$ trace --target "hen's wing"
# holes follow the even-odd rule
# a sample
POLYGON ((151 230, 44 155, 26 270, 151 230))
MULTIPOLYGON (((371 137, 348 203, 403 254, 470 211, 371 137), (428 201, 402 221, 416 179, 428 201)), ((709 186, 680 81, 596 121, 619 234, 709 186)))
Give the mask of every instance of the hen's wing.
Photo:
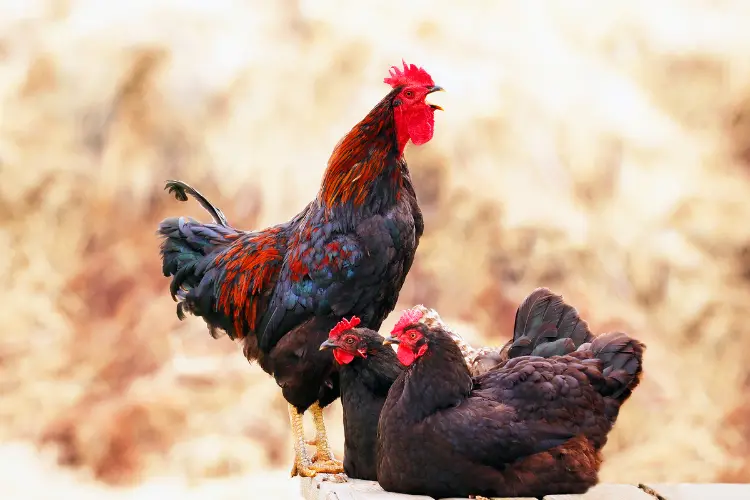
POLYGON ((560 445, 576 435, 565 426, 551 424, 538 420, 521 420, 513 407, 494 401, 482 398, 469 398, 464 404, 445 410, 425 419, 420 425, 429 428, 430 439, 444 439, 453 452, 477 463, 498 468, 520 458, 544 451, 560 445))
POLYGON ((475 388, 470 397, 457 407, 445 410, 425 419, 424 425, 433 426, 438 434, 444 437, 456 452, 482 464, 498 467, 523 457, 544 451, 562 444, 569 439, 579 434, 588 426, 597 424, 598 413, 603 413, 603 403, 597 399, 596 391, 589 382, 585 371, 600 373, 601 363, 595 359, 581 360, 570 357, 545 358, 530 356, 510 360, 505 365, 477 378, 475 388))

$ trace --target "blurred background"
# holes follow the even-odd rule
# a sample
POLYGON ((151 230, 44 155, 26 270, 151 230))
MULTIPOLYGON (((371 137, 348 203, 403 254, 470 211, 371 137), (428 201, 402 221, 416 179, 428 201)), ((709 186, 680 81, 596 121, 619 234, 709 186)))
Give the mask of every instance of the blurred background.
MULTIPOLYGON (((447 91, 432 99, 443 106, 432 142, 406 152, 426 221, 426 232, 396 310, 420 303, 439 309, 445 320, 476 342, 501 345, 510 335, 516 306, 536 286, 547 286, 575 305, 597 333, 620 327, 646 342, 645 379, 623 410, 604 453, 603 481, 750 482, 750 334, 746 317, 750 294, 750 31, 750 3, 743 0, 567 1, 380 2, 368 6, 321 0, 134 0, 124 3, 77 0, 1 0, 0 5, 0 243, 6 250, 0 262, 0 314, 0 485, 18 498, 76 495, 85 498, 179 495, 184 498, 297 497, 298 483, 287 478, 293 453, 286 406, 273 380, 242 357, 240 348, 225 338, 214 342, 201 319, 178 321, 158 259, 157 223, 171 214, 208 219, 196 203, 180 204, 162 190, 165 178, 179 178, 197 187, 239 227, 256 228, 288 219, 314 197, 333 145, 390 90, 381 80, 402 59, 424 66, 447 91)), ((336 454, 343 452, 339 402, 326 412, 336 454)))

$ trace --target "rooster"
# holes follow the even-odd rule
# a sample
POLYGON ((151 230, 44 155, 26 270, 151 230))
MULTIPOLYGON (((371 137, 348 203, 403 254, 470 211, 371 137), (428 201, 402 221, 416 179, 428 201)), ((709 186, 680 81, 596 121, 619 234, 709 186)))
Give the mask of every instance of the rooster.
POLYGON ((388 491, 445 498, 474 495, 540 497, 552 494, 581 494, 597 483, 602 449, 624 403, 640 382, 644 345, 624 333, 614 332, 600 335, 568 355, 551 357, 527 356, 514 357, 477 377, 472 377, 463 355, 452 336, 439 327, 430 327, 407 316, 401 318, 385 343, 398 345, 397 357, 406 368, 391 387, 381 413, 378 429, 377 475, 380 485, 388 491))
POLYGON ((402 69, 393 66, 384 81, 393 88, 335 147, 328 162, 317 196, 289 221, 261 230, 245 231, 231 227, 223 213, 190 186, 179 181, 169 181, 166 187, 183 202, 192 194, 214 218, 210 224, 183 217, 168 218, 159 225, 164 276, 171 277, 170 289, 180 320, 188 313, 203 318, 214 339, 225 333, 232 339, 242 340, 244 355, 274 377, 289 405, 289 415, 294 437, 295 459, 291 474, 311 477, 318 473, 342 473, 342 464, 331 454, 321 409, 339 397, 338 374, 331 353, 318 350, 330 330, 344 315, 357 315, 365 326, 377 330, 386 316, 393 310, 423 232, 423 219, 403 154, 406 143, 424 144, 433 137, 435 111, 443 108, 425 101, 427 95, 441 89, 424 69, 404 63, 402 69), (309 407, 315 423, 317 452, 312 459, 306 453, 302 416, 309 407))
POLYGON ((451 336, 459 347, 473 376, 481 375, 511 358, 525 355, 546 356, 569 354, 581 345, 594 339, 587 322, 580 317, 576 309, 564 301, 562 296, 555 294, 546 288, 540 287, 527 296, 517 310, 515 320, 513 337, 501 347, 484 346, 479 348, 474 348, 458 333, 445 324, 437 311, 420 304, 401 314, 403 318, 408 318, 410 322, 420 322, 431 328, 439 327, 451 336))
MULTIPOLYGON (((359 328, 360 320, 356 316, 341 321, 330 331, 328 340, 321 344, 320 349, 331 349, 335 359, 340 366, 340 386, 344 420, 344 470, 350 478, 377 480, 376 451, 378 420, 389 389, 403 370, 393 349, 383 343, 384 338, 368 328, 359 328)), ((584 343, 594 339, 585 321, 579 317, 576 309, 563 301, 562 297, 545 288, 535 289, 517 309, 513 338, 500 348, 485 347, 475 350, 459 335, 447 330, 436 311, 420 305, 403 312, 395 331, 416 321, 430 328, 439 328, 448 333, 461 350, 473 376, 481 375, 511 358, 529 354, 546 357, 570 353, 584 343)))

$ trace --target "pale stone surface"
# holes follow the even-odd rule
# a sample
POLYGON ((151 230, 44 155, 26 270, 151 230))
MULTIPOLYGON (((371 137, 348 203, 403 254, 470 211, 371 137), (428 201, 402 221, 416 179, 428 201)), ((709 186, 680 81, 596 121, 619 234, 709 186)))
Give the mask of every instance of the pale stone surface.
POLYGON ((593 487, 583 495, 546 495, 543 500, 653 500, 655 499, 634 485, 620 484, 600 484, 593 487))
MULTIPOLYGON (((490 500, 537 500, 536 498, 532 497, 491 497, 490 500)), ((442 498, 439 500, 470 500, 472 499, 464 498, 442 498)))
POLYGON ((319 475, 314 478, 302 478, 300 482, 302 495, 305 500, 434 500, 430 497, 426 496, 407 495, 385 492, 377 482, 354 479, 348 479, 346 483, 334 483, 326 480, 326 475, 319 475))
MULTIPOLYGON (((434 500, 430 497, 400 494, 385 492, 376 482, 350 479, 345 483, 334 483, 326 480, 328 475, 320 475, 315 478, 301 478, 300 483, 303 500, 434 500)), ((750 500, 750 484, 644 484, 666 500, 750 500)), ((656 496, 647 493, 635 485, 621 484, 599 484, 583 495, 546 495, 543 500, 656 500, 656 496)), ((537 500, 532 498, 521 498, 501 497, 490 500, 537 500)), ((469 500, 461 498, 444 498, 438 500, 469 500)))
POLYGON ((646 483, 645 485, 655 491, 666 500, 746 500, 750 499, 750 484, 693 484, 687 483, 665 484, 660 484, 646 483))

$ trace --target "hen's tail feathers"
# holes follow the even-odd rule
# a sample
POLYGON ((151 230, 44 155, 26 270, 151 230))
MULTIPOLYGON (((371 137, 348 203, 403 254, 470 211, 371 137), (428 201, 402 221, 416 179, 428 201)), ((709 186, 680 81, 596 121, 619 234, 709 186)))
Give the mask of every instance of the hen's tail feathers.
POLYGON ((575 351, 577 347, 594 339, 593 334, 589 330, 587 322, 582 319, 575 308, 564 302, 562 296, 555 294, 546 288, 536 288, 522 303, 517 310, 514 328, 513 338, 505 348, 508 358, 530 355, 548 357, 556 355, 564 355, 575 351))
POLYGON ((174 195, 177 200, 184 202, 188 200, 188 194, 193 196, 199 203, 212 217, 215 223, 225 227, 229 227, 229 223, 221 210, 210 202, 198 191, 183 181, 175 180, 168 180, 165 185, 164 189, 169 191, 169 193, 174 195))
POLYGON ((602 361, 603 386, 600 391, 606 397, 614 398, 621 404, 627 400, 641 381, 643 355, 646 345, 622 332, 611 332, 598 336, 589 344, 580 345, 579 350, 590 349, 594 356, 602 361))

